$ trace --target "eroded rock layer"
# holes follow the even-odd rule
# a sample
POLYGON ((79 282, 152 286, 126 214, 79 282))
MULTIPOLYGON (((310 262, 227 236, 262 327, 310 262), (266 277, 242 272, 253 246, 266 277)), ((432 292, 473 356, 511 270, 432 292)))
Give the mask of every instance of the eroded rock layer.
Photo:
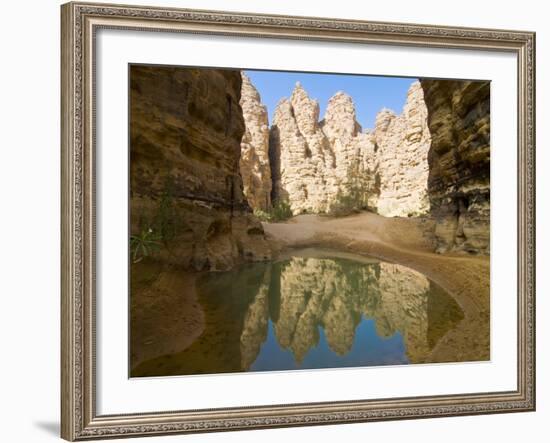
POLYGON ((474 81, 421 80, 428 112, 428 124, 432 139, 431 147, 428 158, 429 168, 428 189, 432 213, 437 221, 435 232, 440 252, 448 251, 489 252, 490 190, 490 83, 474 81))
POLYGON ((241 74, 236 70, 175 68, 171 67, 131 66, 130 129, 131 156, 130 185, 131 233, 142 242, 149 241, 162 245, 158 254, 162 260, 198 270, 215 270, 226 269, 243 260, 263 260, 271 256, 261 225, 253 216, 243 193, 239 165, 242 138, 245 131, 244 120, 239 102, 241 97, 241 74))

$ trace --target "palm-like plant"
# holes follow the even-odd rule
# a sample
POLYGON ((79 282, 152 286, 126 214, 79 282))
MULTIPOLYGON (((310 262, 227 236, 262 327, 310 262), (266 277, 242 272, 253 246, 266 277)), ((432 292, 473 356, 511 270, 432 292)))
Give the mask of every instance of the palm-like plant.
POLYGON ((156 233, 150 228, 143 228, 139 234, 130 236, 130 244, 132 259, 133 263, 137 263, 156 252, 160 249, 161 243, 160 244, 161 236, 156 233))

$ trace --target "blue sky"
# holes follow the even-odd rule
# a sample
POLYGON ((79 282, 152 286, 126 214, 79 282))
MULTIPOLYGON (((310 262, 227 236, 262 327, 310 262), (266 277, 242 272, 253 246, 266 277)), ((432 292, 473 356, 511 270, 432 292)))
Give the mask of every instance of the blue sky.
POLYGON ((344 91, 354 99, 358 121, 364 129, 372 129, 378 112, 383 108, 388 108, 400 114, 405 103, 407 91, 416 78, 385 77, 361 75, 327 74, 246 70, 245 72, 260 93, 263 103, 267 106, 270 124, 273 116, 276 105, 281 98, 290 96, 298 80, 311 98, 318 99, 320 106, 320 119, 322 119, 329 99, 338 91, 344 91))

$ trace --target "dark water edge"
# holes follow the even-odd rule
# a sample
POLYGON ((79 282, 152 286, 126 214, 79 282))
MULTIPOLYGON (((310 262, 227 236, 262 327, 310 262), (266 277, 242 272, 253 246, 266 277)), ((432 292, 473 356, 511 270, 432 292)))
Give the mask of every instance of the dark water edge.
POLYGON ((458 324, 463 317, 462 310, 450 295, 423 275, 406 267, 373 259, 353 260, 353 256, 312 249, 308 249, 276 262, 249 264, 230 271, 205 274, 197 280, 198 302, 204 314, 204 332, 183 350, 159 356, 143 362, 132 370, 131 376, 161 376, 306 369, 398 365, 432 362, 430 353, 441 338, 458 324))

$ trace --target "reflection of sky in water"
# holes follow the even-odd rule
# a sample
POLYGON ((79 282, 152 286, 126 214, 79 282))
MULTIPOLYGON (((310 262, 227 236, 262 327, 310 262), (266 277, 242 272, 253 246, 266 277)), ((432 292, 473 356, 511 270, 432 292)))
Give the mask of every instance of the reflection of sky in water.
POLYGON ((249 369, 250 371, 283 370, 339 367, 408 364, 402 334, 398 332, 388 338, 381 337, 377 334, 374 320, 362 318, 355 332, 355 339, 351 349, 345 356, 340 356, 330 349, 325 336, 323 328, 319 327, 320 339, 318 345, 309 350, 301 364, 297 363, 293 355, 292 351, 283 349, 278 343, 275 334, 272 321, 269 322, 267 339, 262 346, 258 356, 249 369))

